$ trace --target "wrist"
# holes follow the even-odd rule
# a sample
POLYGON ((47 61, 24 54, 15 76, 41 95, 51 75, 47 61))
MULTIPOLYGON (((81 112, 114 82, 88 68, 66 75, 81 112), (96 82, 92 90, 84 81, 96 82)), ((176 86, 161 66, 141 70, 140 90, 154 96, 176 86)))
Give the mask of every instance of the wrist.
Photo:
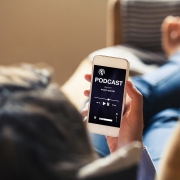
MULTIPOLYGON (((117 149, 123 148, 122 147, 127 145, 135 141, 140 141, 138 142, 142 143, 142 146, 143 144, 142 136, 140 137, 138 137, 134 138, 136 137, 130 138, 125 139, 124 137, 123 141, 119 141, 117 147, 117 149)), ((145 146, 143 146, 143 147, 144 147, 145 146)))

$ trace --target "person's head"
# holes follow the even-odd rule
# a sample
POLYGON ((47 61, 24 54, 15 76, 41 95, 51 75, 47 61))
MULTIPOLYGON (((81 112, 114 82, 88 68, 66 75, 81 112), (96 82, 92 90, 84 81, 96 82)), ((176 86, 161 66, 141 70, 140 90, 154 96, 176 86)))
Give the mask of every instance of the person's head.
POLYGON ((91 147, 89 141, 81 116, 78 112, 65 97, 61 92, 58 85, 51 82, 51 76, 48 70, 39 69, 29 65, 23 65, 19 67, 0 67, 0 177, 4 180, 33 180, 67 179, 74 179, 77 170, 84 165, 94 160, 95 156, 91 147))

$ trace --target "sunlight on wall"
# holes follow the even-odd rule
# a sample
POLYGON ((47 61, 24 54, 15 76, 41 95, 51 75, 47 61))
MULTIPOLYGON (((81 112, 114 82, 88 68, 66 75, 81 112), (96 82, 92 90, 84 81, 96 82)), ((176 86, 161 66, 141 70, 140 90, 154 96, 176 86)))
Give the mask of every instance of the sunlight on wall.
POLYGON ((20 62, 28 62, 30 63, 45 62, 54 67, 56 74, 56 78, 60 84, 64 83, 73 72, 81 61, 91 52, 100 48, 105 47, 106 39, 105 40, 106 28, 106 8, 107 0, 74 0, 70 1, 64 0, 15 0, 17 1, 9 0, 0 0, 0 22, 1 26, 0 31, 0 64, 10 64, 20 62))

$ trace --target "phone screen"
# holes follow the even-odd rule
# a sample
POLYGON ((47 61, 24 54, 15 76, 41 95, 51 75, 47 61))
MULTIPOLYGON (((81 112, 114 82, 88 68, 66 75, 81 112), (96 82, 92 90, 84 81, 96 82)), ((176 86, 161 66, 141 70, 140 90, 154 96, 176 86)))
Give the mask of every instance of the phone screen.
POLYGON ((116 127, 120 127, 120 121, 123 103, 124 88, 126 75, 126 71, 125 69, 121 69, 115 68, 96 65, 94 65, 94 69, 92 85, 91 94, 91 99, 89 117, 89 123, 91 123, 103 125, 116 127))

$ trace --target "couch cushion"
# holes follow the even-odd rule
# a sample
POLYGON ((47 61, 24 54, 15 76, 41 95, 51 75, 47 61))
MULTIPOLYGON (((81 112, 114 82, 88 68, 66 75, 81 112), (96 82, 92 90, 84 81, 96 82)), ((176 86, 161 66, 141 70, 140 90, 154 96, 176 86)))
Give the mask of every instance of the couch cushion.
POLYGON ((135 50, 134 48, 127 47, 119 45, 117 46, 115 46, 102 49, 95 51, 88 56, 89 61, 93 61, 94 56, 99 55, 103 55, 127 59, 130 63, 130 74, 131 76, 136 75, 140 75, 151 72, 157 68, 158 67, 157 63, 155 66, 155 60, 159 60, 160 58, 157 54, 153 53, 144 52, 139 50, 135 50), (142 57, 145 58, 149 61, 150 61, 154 64, 146 64, 139 58, 143 58, 142 57), (142 56, 141 57, 137 57, 140 56, 142 56), (152 61, 151 60, 152 58, 152 61))

